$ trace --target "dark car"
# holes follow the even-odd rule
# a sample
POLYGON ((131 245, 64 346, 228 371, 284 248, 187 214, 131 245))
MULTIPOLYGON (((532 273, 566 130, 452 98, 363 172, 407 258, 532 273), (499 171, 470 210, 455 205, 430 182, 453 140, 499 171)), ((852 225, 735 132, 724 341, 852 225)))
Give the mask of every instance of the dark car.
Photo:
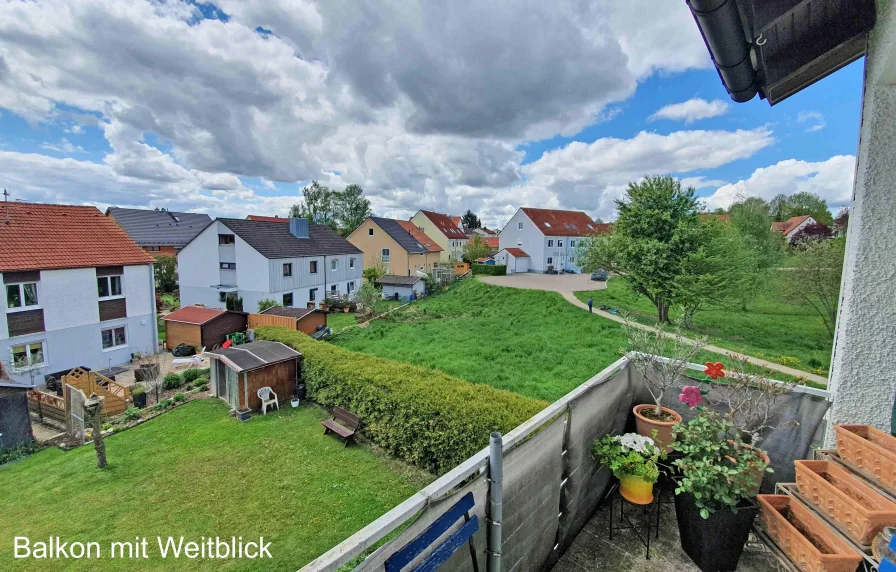
POLYGON ((600 269, 591 274, 591 280, 596 281, 606 281, 608 278, 607 271, 604 269, 600 269))

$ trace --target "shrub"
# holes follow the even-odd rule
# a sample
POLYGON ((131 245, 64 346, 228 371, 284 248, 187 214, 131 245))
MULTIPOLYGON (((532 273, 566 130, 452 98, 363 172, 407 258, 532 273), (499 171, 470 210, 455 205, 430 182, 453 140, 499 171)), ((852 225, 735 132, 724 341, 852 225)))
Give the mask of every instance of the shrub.
POLYGON ((142 395, 146 393, 146 390, 144 386, 135 384, 136 385, 131 386, 131 395, 134 396, 142 395))
POLYGON ((136 420, 141 417, 141 410, 133 406, 128 408, 122 413, 121 418, 123 422, 131 422, 136 420))
POLYGON ((164 399, 152 407, 152 411, 161 411, 167 409, 173 405, 173 401, 170 399, 164 399))
POLYGON ((201 370, 197 369, 191 369, 184 371, 181 375, 182 380, 186 383, 190 383, 202 376, 201 370))
POLYGON ((40 450, 43 446, 36 442, 31 442, 9 449, 0 452, 0 465, 28 456, 40 450))
POLYGON ((497 265, 477 264, 475 263, 471 265, 472 269, 473 275, 502 276, 506 274, 507 265, 497 265))
POLYGON ((168 373, 163 379, 163 389, 167 390, 179 388, 183 385, 183 380, 179 374, 173 373, 168 373))
POLYGON ((327 407, 339 406, 361 416, 363 433, 391 454, 437 474, 451 468, 486 446, 492 431, 507 432, 540 411, 547 403, 484 385, 472 384, 438 371, 346 350, 327 343, 313 340, 301 333, 274 326, 256 329, 256 338, 281 342, 302 352, 304 356, 304 375, 309 398, 327 407))
POLYGON ((205 383, 197 388, 199 392, 205 392, 209 390, 209 386, 208 383, 205 383))
POLYGON ((209 381, 210 380, 206 377, 199 377, 192 382, 189 387, 192 388, 196 388, 200 387, 204 385, 208 385, 209 381))
POLYGON ((186 397, 185 393, 176 393, 173 397, 174 402, 177 403, 181 403, 186 401, 186 397))

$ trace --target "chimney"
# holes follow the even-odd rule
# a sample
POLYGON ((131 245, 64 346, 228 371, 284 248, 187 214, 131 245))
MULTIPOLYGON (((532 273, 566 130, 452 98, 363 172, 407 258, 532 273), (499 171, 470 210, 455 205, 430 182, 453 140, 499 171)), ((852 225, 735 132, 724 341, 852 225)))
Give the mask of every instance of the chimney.
POLYGON ((305 239, 309 238, 309 221, 305 218, 291 218, 289 220, 290 230, 290 234, 298 238, 305 239))

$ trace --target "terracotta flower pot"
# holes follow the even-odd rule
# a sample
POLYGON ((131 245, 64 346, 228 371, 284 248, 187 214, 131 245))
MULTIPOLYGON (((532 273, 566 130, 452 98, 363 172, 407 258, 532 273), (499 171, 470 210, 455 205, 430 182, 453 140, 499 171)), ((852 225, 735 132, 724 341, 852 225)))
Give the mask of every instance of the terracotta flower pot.
POLYGON ((819 572, 854 572, 863 558, 846 542, 838 536, 818 517, 792 497, 781 495, 759 495, 757 499, 760 506, 760 516, 763 526, 771 538, 790 558, 800 570, 819 572))
POLYGON ((674 420, 666 422, 654 420, 644 416, 640 412, 645 409, 654 409, 655 405, 644 404, 635 406, 633 410, 636 420, 636 429, 638 434, 644 436, 654 438, 653 431, 657 430, 657 435, 655 439, 656 445, 660 447, 665 446, 666 452, 671 452, 672 434, 672 428, 676 423, 680 423, 682 419, 681 415, 670 409, 663 407, 662 411, 673 416, 674 420))
MULTIPOLYGON (((754 472, 754 477, 756 484, 755 489, 750 492, 750 496, 755 496, 759 493, 766 471, 757 469, 754 472)), ((766 466, 770 466, 771 461, 767 453, 763 450, 744 443, 743 447, 756 451, 766 466)), ((727 440, 729 444, 733 445, 735 443, 731 440, 727 440)))
POLYGON ((833 463, 825 461, 810 461, 796 460, 795 464, 797 485, 801 494, 842 528, 853 541, 864 546, 869 546, 875 537, 884 527, 896 524, 896 505, 872 489, 850 473, 833 463))
POLYGON ((880 486, 892 494, 896 494, 896 438, 873 427, 862 425, 839 425, 835 427, 837 451, 841 458, 870 477, 880 486))
POLYGON ((620 480, 620 494, 626 499, 635 504, 646 505, 653 502, 653 483, 646 482, 643 478, 631 475, 625 475, 620 480))

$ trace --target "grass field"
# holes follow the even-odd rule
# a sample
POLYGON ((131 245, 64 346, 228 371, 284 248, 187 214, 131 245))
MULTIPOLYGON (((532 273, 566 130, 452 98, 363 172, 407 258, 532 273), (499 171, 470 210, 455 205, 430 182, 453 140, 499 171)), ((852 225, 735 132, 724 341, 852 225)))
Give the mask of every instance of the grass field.
MULTIPOLYGON (((426 484, 431 477, 362 446, 343 447, 342 441, 323 434, 319 420, 325 413, 316 407, 290 408, 288 404, 281 412, 252 418, 247 424, 229 418, 227 404, 212 399, 191 402, 147 423, 107 439, 109 468, 98 471, 92 446, 65 452, 52 448, 0 468, 0 540, 0 570, 48 570, 47 560, 12 560, 13 536, 24 536, 45 542, 50 534, 66 541, 99 541, 107 558, 111 541, 133 541, 135 536, 148 537, 150 560, 102 560, 102 570, 218 570, 296 570, 389 510, 426 484), (176 560, 159 558, 155 537, 181 536, 198 541, 204 536, 256 538, 262 536, 271 543, 272 560, 176 560)), ((53 563, 53 569, 96 570, 97 563, 87 560, 53 563)))
MULTIPOLYGON (((475 383, 483 383, 539 399, 556 400, 618 359, 628 344, 622 327, 615 322, 590 316, 555 293, 491 286, 474 279, 462 282, 443 294, 425 299, 384 319, 372 322, 370 328, 349 330, 334 339, 334 343, 346 348, 439 370, 475 383)), ((701 351, 696 361, 719 360, 720 356, 701 351)))
MULTIPOLYGON (((790 304, 774 294, 778 289, 776 284, 772 283, 767 294, 750 303, 746 312, 742 311, 739 306, 714 308, 696 313, 693 334, 707 336, 713 344, 732 350, 822 375, 826 375, 830 364, 832 341, 821 319, 811 308, 790 304)), ((645 297, 636 297, 622 279, 610 279, 607 290, 588 292, 577 292, 576 296, 584 302, 593 295, 595 308, 602 305, 625 310, 638 322, 653 325, 656 321, 656 310, 645 297)), ((680 312, 670 310, 670 320, 680 319, 680 312)))
MULTIPOLYGON (((327 325, 331 328, 334 333, 342 330, 347 327, 358 324, 356 313, 330 313, 327 318, 327 325)), ((388 300, 381 300, 376 306, 377 313, 385 312, 400 305, 400 302, 388 300)))

